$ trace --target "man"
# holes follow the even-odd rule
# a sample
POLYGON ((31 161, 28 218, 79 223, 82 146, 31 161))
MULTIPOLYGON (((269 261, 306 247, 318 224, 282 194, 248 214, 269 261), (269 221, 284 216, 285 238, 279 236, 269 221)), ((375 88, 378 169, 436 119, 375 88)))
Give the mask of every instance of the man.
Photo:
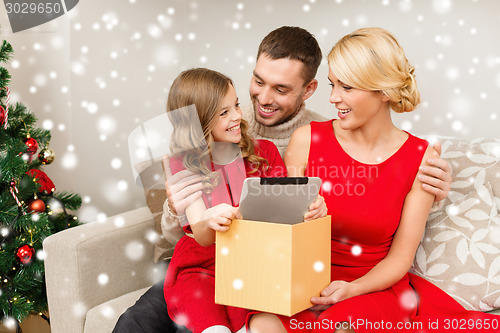
POLYGON ((249 130, 253 137, 267 139, 275 143, 282 157, 292 133, 296 128, 308 124, 312 121, 322 121, 326 118, 305 108, 305 101, 312 96, 318 86, 318 82, 315 78, 322 57, 320 48, 315 38, 305 30, 297 27, 281 27, 268 34, 262 41, 258 49, 257 60, 250 85, 250 95, 252 103, 251 107, 245 108, 243 117, 249 124, 249 130))
MULTIPOLYGON (((243 109, 243 118, 248 122, 250 133, 256 138, 269 140, 275 143, 282 156, 295 129, 314 121, 322 121, 326 118, 305 108, 305 101, 312 96, 319 84, 315 77, 322 57, 320 48, 315 38, 303 28, 285 26, 272 31, 262 41, 259 47, 256 64, 250 84, 250 94, 252 105, 243 109)), ((163 281, 153 286, 137 303, 121 316, 113 333, 132 332, 188 332, 183 328, 178 327, 169 319, 163 295, 163 281)), ((171 207, 175 207, 175 214, 182 216, 186 207, 200 197, 201 184, 199 178, 184 170, 168 178, 167 191, 170 203, 166 202, 164 214, 162 218, 162 231, 171 240, 173 235, 181 235, 178 220, 173 215, 171 207), (186 177, 191 177, 189 181, 185 181, 186 177)), ((436 167, 421 170, 425 175, 420 180, 425 183, 424 189, 436 195, 436 202, 444 199, 448 194, 451 183, 451 174, 449 164, 441 158, 428 163, 436 167)), ((440 144, 434 147, 440 152, 440 144)))

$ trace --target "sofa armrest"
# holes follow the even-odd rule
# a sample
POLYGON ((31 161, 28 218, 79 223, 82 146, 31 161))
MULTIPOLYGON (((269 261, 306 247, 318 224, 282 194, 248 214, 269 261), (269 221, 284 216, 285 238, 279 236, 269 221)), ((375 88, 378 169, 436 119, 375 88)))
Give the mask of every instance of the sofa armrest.
POLYGON ((93 222, 59 232, 46 238, 42 244, 46 255, 45 264, 45 269, 47 293, 52 332, 83 332, 86 313, 96 306, 125 294, 151 285, 164 277, 164 268, 153 263, 153 250, 155 238, 153 218, 148 208, 144 207, 111 217, 102 222, 93 222))

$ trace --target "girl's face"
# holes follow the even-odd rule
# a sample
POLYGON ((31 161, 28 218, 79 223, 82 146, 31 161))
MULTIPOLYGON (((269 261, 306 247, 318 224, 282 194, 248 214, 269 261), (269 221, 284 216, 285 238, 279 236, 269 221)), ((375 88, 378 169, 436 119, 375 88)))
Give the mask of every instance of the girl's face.
POLYGON ((240 125, 242 116, 242 112, 239 106, 239 101, 234 88, 230 83, 229 86, 229 90, 223 98, 216 117, 218 117, 217 122, 211 133, 215 142, 225 142, 238 143, 241 139, 241 132, 240 125))
POLYGON ((337 109, 341 127, 345 129, 355 129, 367 123, 370 119, 389 111, 388 98, 379 91, 367 91, 350 87, 339 80, 329 68, 329 73, 328 78, 332 87, 330 98, 330 103, 334 104, 337 109))

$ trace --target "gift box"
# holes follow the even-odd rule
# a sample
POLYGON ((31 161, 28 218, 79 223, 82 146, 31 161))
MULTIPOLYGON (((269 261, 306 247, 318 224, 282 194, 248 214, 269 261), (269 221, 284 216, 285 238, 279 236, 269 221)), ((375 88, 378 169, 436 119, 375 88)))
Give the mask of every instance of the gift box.
POLYGON ((312 306, 310 298, 318 295, 330 282, 331 250, 331 217, 327 216, 316 220, 294 224, 273 223, 243 220, 233 220, 228 231, 216 233, 216 258, 215 299, 216 303, 289 316, 293 315, 312 306))

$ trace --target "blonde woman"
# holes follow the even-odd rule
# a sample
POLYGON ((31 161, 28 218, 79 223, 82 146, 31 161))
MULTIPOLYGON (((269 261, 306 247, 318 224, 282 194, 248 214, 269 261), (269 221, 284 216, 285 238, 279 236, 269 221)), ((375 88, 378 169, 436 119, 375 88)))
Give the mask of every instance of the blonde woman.
MULTIPOLYGON (((225 232, 230 228, 231 220, 235 218, 241 218, 237 208, 243 180, 248 176, 259 177, 277 177, 286 176, 286 169, 275 145, 267 140, 255 140, 248 135, 246 122, 242 118, 238 100, 232 81, 221 73, 203 68, 198 68, 182 72, 174 81, 170 90, 167 103, 167 111, 174 126, 171 148, 176 154, 170 158, 170 168, 173 174, 186 169, 202 176, 205 189, 202 197, 186 208, 188 223, 183 228, 186 234, 177 244, 167 272, 164 288, 164 294, 170 317, 177 323, 185 326, 194 333, 205 332, 235 332, 243 329, 248 311, 244 309, 220 305, 214 303, 215 247, 215 231, 225 232), (196 106, 196 113, 191 113, 185 108, 191 105, 196 106), (240 165, 235 157, 241 151, 243 160, 240 165), (221 159, 229 162, 220 163, 221 159)), ((311 219, 326 215, 324 200, 320 199, 312 205, 306 217, 311 219)))
MULTIPOLYGON (((452 318, 457 314, 474 317, 484 315, 467 312, 447 294, 426 281, 408 273, 421 238, 434 196, 423 190, 418 167, 427 164, 428 158, 438 158, 437 152, 425 141, 397 128, 391 120, 391 110, 399 113, 413 111, 420 101, 413 68, 409 63, 401 46, 392 34, 380 28, 365 28, 344 36, 332 49, 328 56, 329 69, 328 78, 331 88, 330 102, 335 105, 339 119, 313 123, 295 130, 285 155, 285 162, 290 176, 320 176, 323 180, 321 194, 325 199, 329 213, 332 217, 331 282, 318 297, 312 297, 311 301, 315 306, 291 318, 281 317, 268 314, 256 314, 250 320, 251 332, 354 332, 395 331, 415 328, 427 331, 430 318, 437 316, 452 318), (414 288, 420 291, 420 304, 414 288)), ((438 331, 445 331, 442 325, 438 331)))

